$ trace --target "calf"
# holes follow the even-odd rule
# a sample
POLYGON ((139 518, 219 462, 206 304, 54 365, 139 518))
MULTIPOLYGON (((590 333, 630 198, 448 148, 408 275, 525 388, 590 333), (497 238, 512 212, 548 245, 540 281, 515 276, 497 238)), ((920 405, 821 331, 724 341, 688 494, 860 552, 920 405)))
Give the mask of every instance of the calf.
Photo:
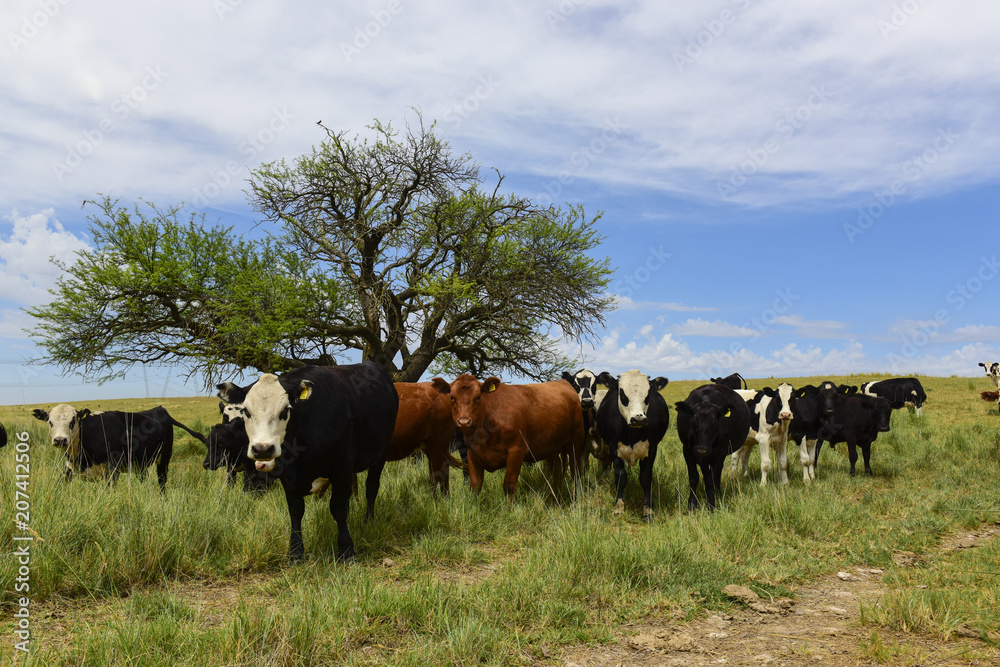
POLYGON ((714 509, 725 459, 745 443, 750 426, 750 412, 745 400, 729 387, 721 384, 709 384, 697 388, 691 392, 685 401, 675 403, 677 414, 677 429, 688 471, 690 490, 688 504, 689 511, 697 510, 698 502, 696 492, 699 481, 699 467, 706 486, 706 502, 710 510, 714 509))
POLYGON ((652 473, 658 445, 666 433, 669 423, 669 413, 666 402, 660 392, 668 383, 668 379, 663 377, 652 378, 638 370, 630 370, 617 377, 603 371, 598 377, 598 381, 608 387, 608 392, 597 413, 597 425, 602 438, 609 448, 613 467, 616 492, 615 514, 624 513, 623 494, 629 478, 625 465, 639 463, 639 480, 643 493, 643 519, 649 521, 652 517, 651 495, 652 491, 652 473))
POLYGON ((857 447, 861 448, 864 462, 865 474, 869 477, 873 476, 870 464, 870 448, 880 432, 886 432, 890 430, 891 405, 887 399, 860 394, 851 394, 840 392, 835 396, 834 414, 832 419, 825 420, 818 434, 817 455, 823 441, 829 441, 833 445, 840 442, 847 442, 850 464, 850 475, 854 477, 857 458, 857 447))
POLYGON ((747 390, 747 385, 745 379, 738 373, 733 373, 728 376, 724 377, 710 378, 710 382, 723 385, 735 390, 747 390))
POLYGON ((922 411, 922 406, 926 399, 926 394, 918 379, 910 377, 908 378, 894 378, 866 383, 862 384, 860 389, 862 394, 875 397, 880 396, 887 399, 892 409, 899 409, 905 406, 912 412, 915 408, 916 415, 920 418, 922 411))
POLYGON ((37 419, 48 422, 50 440, 53 445, 66 451, 67 479, 77 473, 88 478, 101 470, 109 480, 115 480, 122 469, 133 470, 144 480, 147 468, 155 462, 160 490, 164 491, 173 445, 173 427, 178 426, 204 443, 205 437, 177 421, 162 406, 139 412, 112 411, 93 413, 88 409, 77 410, 68 404, 60 404, 48 412, 36 408, 32 415, 37 419))
POLYGON ((562 375, 563 379, 570 383, 579 396, 584 418, 585 440, 582 465, 585 470, 591 456, 599 460, 605 469, 611 465, 610 454, 606 445, 600 435, 596 422, 596 414, 604 397, 607 393, 607 389, 597 389, 597 377, 587 369, 582 369, 573 374, 564 371, 562 375))
POLYGON ((753 392, 749 390, 740 390, 736 393, 745 398, 750 415, 750 428, 746 441, 740 449, 733 454, 734 464, 738 461, 744 476, 749 476, 748 461, 755 444, 759 444, 761 460, 761 486, 766 486, 771 465, 770 452, 773 449, 777 457, 780 473, 781 484, 788 484, 787 467, 787 443, 789 426, 793 419, 793 387, 787 383, 782 383, 775 389, 767 388, 753 392))
POLYGON ((275 478, 270 473, 258 471, 253 460, 247 455, 249 444, 243 419, 238 417, 213 426, 207 438, 207 452, 202 466, 207 470, 215 470, 224 466, 227 471, 227 483, 234 484, 236 475, 243 472, 243 491, 248 492, 263 493, 269 489, 275 478))
POLYGON ((394 383, 399 399, 399 408, 392 437, 387 452, 386 461, 402 460, 417 451, 424 451, 428 460, 430 486, 432 490, 440 487, 441 494, 447 494, 449 490, 449 467, 464 468, 463 464, 452 456, 449 449, 454 433, 454 427, 450 402, 447 397, 438 392, 432 382, 415 383, 394 383))
POLYGON ((560 457, 568 457, 573 477, 578 481, 584 440, 583 416, 578 396, 567 382, 560 381, 520 385, 505 384, 493 376, 480 383, 472 374, 459 375, 451 384, 440 378, 433 378, 434 389, 450 398, 453 423, 461 432, 468 451, 469 484, 477 494, 482 488, 484 472, 505 468, 503 487, 509 498, 515 493, 521 467, 525 461, 548 461, 555 466, 560 466, 560 457))
POLYGON ((353 560, 357 554, 347 524, 352 474, 367 470, 366 489, 366 519, 372 518, 387 450, 391 440, 399 404, 396 389, 386 373, 370 360, 361 364, 326 367, 308 366, 291 370, 281 376, 264 374, 252 385, 241 388, 229 383, 217 385, 220 398, 229 403, 242 403, 248 446, 247 454, 259 471, 271 472, 278 477, 284 490, 290 519, 289 557, 293 561, 303 560, 302 518, 305 510, 304 496, 331 489, 330 512, 337 524, 337 557, 341 560, 353 560))
POLYGON ((825 413, 823 399, 820 394, 820 388, 812 385, 807 385, 794 390, 792 397, 795 408, 795 415, 789 426, 788 440, 798 444, 804 484, 809 485, 815 477, 816 447, 819 431, 822 425, 825 413))

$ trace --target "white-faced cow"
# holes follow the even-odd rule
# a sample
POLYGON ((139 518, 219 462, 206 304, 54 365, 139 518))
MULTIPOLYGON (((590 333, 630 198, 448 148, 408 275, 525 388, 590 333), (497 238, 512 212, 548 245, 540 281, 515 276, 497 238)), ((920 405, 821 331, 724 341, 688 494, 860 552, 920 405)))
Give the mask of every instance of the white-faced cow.
POLYGON ((469 485, 477 494, 482 488, 484 471, 494 471, 505 468, 503 488, 510 499, 516 490, 522 463, 546 461, 558 468, 563 457, 568 458, 574 480, 579 478, 584 439, 583 416, 578 396, 569 384, 563 381, 518 385, 507 384, 493 376, 480 383, 472 374, 462 374, 450 383, 440 378, 432 379, 435 389, 450 398, 454 424, 461 432, 468 450, 469 485))
POLYGON ((582 463, 585 470, 591 456, 599 460, 604 468, 611 465, 610 453, 600 434, 596 421, 596 415, 602 401, 607 394, 607 389, 598 389, 597 377, 587 369, 582 369, 574 374, 563 372, 562 378, 571 384, 579 396, 584 418, 584 425, 586 436, 582 463))
POLYGON ((112 411, 93 413, 88 409, 78 410, 67 404, 59 404, 47 412, 38 408, 33 411, 33 417, 49 424, 49 434, 52 445, 65 450, 66 477, 71 478, 75 473, 88 478, 100 473, 113 482, 122 469, 135 471, 143 480, 149 466, 155 463, 160 490, 164 490, 173 446, 173 427, 178 426, 202 442, 206 441, 205 437, 172 418, 162 406, 139 412, 112 411))
POLYGON ((987 377, 989 377, 995 387, 995 391, 991 392, 981 392, 981 395, 984 400, 997 402, 998 411, 1000 411, 1000 362, 980 362, 978 365, 984 368, 987 377))
POLYGON ((639 464, 639 480, 643 493, 643 518, 648 521, 652 518, 652 472, 658 445, 666 433, 669 423, 669 412, 665 401, 660 392, 669 382, 664 376, 653 379, 638 370, 630 370, 617 377, 603 371, 598 377, 598 382, 608 387, 608 392, 597 413, 597 422, 600 435, 609 448, 612 459, 616 492, 615 515, 624 512, 623 496, 628 479, 627 465, 639 464))
POLYGON ((710 510, 716 506, 716 495, 720 487, 722 470, 726 458, 744 444, 750 427, 750 412, 745 400, 729 387, 722 384, 707 384, 693 390, 685 401, 675 403, 677 414, 677 429, 689 475, 689 512, 698 508, 696 492, 699 481, 699 467, 706 486, 706 502, 710 510))
POLYGON ((781 383, 777 389, 767 388, 760 390, 738 390, 737 394, 745 399, 750 413, 751 426, 746 441, 740 449, 733 454, 734 464, 738 464, 744 476, 749 476, 748 459, 755 445, 759 445, 761 460, 761 485, 766 486, 771 464, 770 453, 773 449, 776 455, 780 472, 780 480, 782 484, 788 484, 787 467, 787 448, 788 430, 793 417, 793 387, 787 383, 781 383))
POLYGON ((893 378, 865 383, 861 385, 860 390, 862 394, 875 397, 880 396, 887 399, 893 410, 907 407, 912 413, 915 408, 916 416, 921 417, 923 403, 926 401, 926 394, 921 384, 917 378, 909 377, 907 378, 893 378))
POLYGON ((243 490, 247 492, 262 493, 268 490, 275 479, 273 474, 257 470, 255 463, 248 455, 249 443, 242 416, 231 418, 235 411, 223 412, 223 423, 214 425, 209 432, 207 439, 206 455, 202 466, 207 470, 216 470, 223 466, 227 472, 226 480, 228 484, 233 484, 238 474, 243 473, 243 490))
POLYGON ((248 446, 248 457, 254 460, 257 470, 275 473, 284 488, 291 523, 289 558, 296 562, 304 557, 302 526, 305 496, 331 489, 330 511, 338 526, 337 558, 350 561, 357 555, 347 522, 352 474, 367 470, 366 491, 367 507, 366 518, 371 518, 398 409, 398 394, 388 375, 369 360, 361 364, 330 367, 306 367, 294 369, 280 376, 265 373, 255 384, 242 388, 229 383, 218 384, 220 398, 229 403, 242 403, 248 446))

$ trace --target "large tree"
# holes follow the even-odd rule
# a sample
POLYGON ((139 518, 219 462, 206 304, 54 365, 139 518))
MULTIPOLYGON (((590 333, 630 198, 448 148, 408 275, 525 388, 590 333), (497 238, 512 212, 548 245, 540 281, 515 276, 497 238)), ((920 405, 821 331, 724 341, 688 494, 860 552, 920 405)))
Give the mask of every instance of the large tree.
POLYGON ((596 226, 599 216, 588 217, 581 207, 539 206, 527 198, 503 191, 504 178, 498 171, 488 185, 469 155, 458 155, 418 117, 420 124, 401 133, 376 120, 367 139, 323 128, 327 138, 307 155, 263 165, 251 173, 249 195, 255 210, 275 224, 273 236, 257 243, 236 237, 228 227, 206 227, 197 215, 182 223, 180 208, 127 211, 106 198, 91 221, 96 250, 84 252, 58 283, 52 304, 28 311, 40 320, 36 331, 53 362, 105 380, 138 363, 157 360, 183 363, 210 384, 226 368, 278 371, 305 364, 328 364, 357 350, 387 370, 397 381, 415 381, 426 371, 512 374, 542 379, 569 362, 554 331, 573 340, 592 340, 611 301, 604 291, 612 275, 606 258, 592 256, 602 240, 596 226))

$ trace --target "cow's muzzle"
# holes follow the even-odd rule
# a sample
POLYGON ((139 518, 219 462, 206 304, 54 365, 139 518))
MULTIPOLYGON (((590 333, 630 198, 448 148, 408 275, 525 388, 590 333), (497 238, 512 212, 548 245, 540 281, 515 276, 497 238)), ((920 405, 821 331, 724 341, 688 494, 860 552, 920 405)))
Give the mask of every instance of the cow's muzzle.
POLYGON ((470 418, 460 418, 455 421, 457 427, 461 429, 467 429, 471 427, 474 421, 470 418))
POLYGON ((779 416, 780 419, 784 421, 791 420, 793 415, 789 412, 781 412, 779 416))
POLYGON ((595 403, 593 399, 581 399, 581 403, 582 408, 585 412, 594 408, 594 403, 595 403))
POLYGON ((251 458, 258 461, 269 461, 275 458, 275 445, 253 445, 251 448, 251 458))
POLYGON ((68 447, 68 438, 53 438, 52 444, 56 447, 64 449, 68 447))
POLYGON ((633 428, 639 428, 644 427, 647 423, 647 417, 644 415, 638 415, 632 417, 629 422, 629 426, 633 428))

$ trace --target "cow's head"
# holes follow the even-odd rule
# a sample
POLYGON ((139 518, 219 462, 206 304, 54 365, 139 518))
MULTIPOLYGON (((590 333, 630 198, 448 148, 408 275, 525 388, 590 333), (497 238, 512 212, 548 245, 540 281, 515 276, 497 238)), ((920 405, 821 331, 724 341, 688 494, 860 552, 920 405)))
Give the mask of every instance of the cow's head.
POLYGON ((892 409, 888 400, 883 397, 878 397, 873 400, 873 411, 875 416, 877 428, 879 432, 888 432, 890 429, 890 421, 892 409))
POLYGON ((675 403, 678 415, 685 415, 690 422, 690 428, 687 432, 694 435, 694 442, 684 443, 699 457, 711 457, 720 433, 724 427, 724 420, 731 416, 731 408, 713 403, 707 395, 701 401, 693 404, 682 401, 675 403))
POLYGON ((33 416, 37 419, 48 422, 50 441, 52 445, 66 450, 69 459, 75 459, 79 453, 80 435, 80 422, 91 415, 90 409, 77 410, 68 404, 61 404, 56 406, 49 412, 39 409, 33 410, 33 416))
POLYGON ((787 422, 793 418, 793 398, 794 390, 791 384, 785 383, 780 383, 776 390, 774 398, 772 400, 772 404, 776 405, 777 411, 777 418, 787 422))
POLYGON ((823 414, 828 418, 833 416, 835 405, 835 399, 837 395, 849 395, 857 393, 858 386, 838 385, 829 381, 824 381, 819 386, 819 397, 823 414))
MULTIPOLYGON (((223 424, 227 424, 234 420, 243 418, 243 405, 240 403, 227 403, 224 401, 220 401, 219 405, 219 409, 223 424)), ((225 385, 219 385, 220 388, 225 385)))
POLYGON ((501 385, 501 380, 495 377, 491 377, 480 383, 472 374, 464 374, 459 376, 450 384, 438 377, 432 380, 434 388, 441 393, 450 396, 453 420, 456 426, 464 431, 483 424, 485 417, 485 410, 482 404, 483 395, 491 393, 501 385))
POLYGON ((795 408, 796 419, 801 419, 806 422, 813 422, 821 416, 821 405, 819 397, 819 389, 812 385, 806 385, 796 389, 792 393, 792 398, 795 408))
POLYGON ((203 465, 206 470, 216 470, 221 466, 239 473, 243 469, 239 462, 247 444, 243 420, 239 419, 228 423, 214 425, 207 436, 207 450, 203 465))
POLYGON ((607 372, 602 372, 596 380, 608 387, 608 399, 614 394, 617 398, 618 410, 628 426, 635 428, 640 428, 646 426, 648 406, 653 395, 665 387, 669 382, 667 378, 659 377, 651 380, 647 375, 638 370, 629 370, 616 378, 607 372))
POLYGON ((978 365, 984 368, 986 374, 993 382, 996 387, 1000 390, 1000 362, 980 362, 978 365))
POLYGON ((230 403, 242 403, 242 414, 249 443, 247 453, 248 457, 256 461, 256 469, 265 472, 271 472, 282 452, 282 444, 295 407, 310 398, 313 392, 313 385, 309 380, 303 380, 295 387, 286 387, 275 374, 264 374, 249 388, 240 388, 227 382, 218 386, 220 399, 230 403))
POLYGON ((582 408, 585 411, 595 408, 595 397, 597 389, 597 379, 595 375, 587 369, 581 369, 574 374, 564 371, 562 374, 562 378, 571 384, 578 395, 580 399, 582 408))

